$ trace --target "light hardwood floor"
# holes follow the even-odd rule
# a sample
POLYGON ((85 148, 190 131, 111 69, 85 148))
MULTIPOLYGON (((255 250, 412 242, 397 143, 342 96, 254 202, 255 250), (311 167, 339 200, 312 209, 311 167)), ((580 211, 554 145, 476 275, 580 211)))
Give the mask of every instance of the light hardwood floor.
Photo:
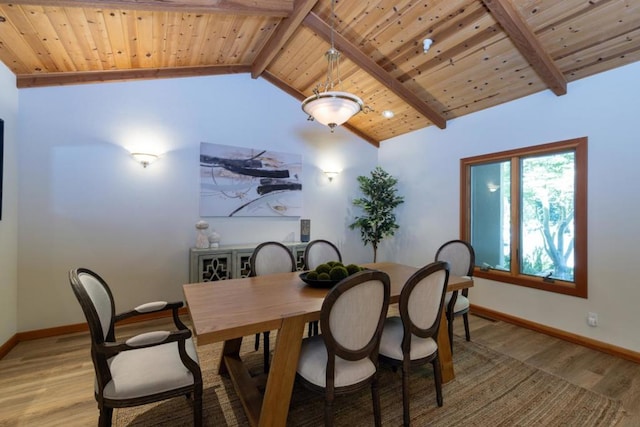
MULTIPOLYGON (((89 333, 78 333, 63 336, 22 342, 0 361, 0 426, 96 426, 98 412, 93 396, 93 372, 89 352, 89 333)), ((472 340, 517 359, 565 378, 569 381, 615 399, 620 399, 628 412, 618 427, 640 426, 640 365, 503 322, 495 322, 475 316, 470 316, 472 340)), ((167 320, 156 320, 143 324, 126 325, 117 330, 117 337, 125 337, 150 330, 168 328, 171 322, 167 320)), ((461 319, 455 319, 455 335, 464 336, 461 319)))

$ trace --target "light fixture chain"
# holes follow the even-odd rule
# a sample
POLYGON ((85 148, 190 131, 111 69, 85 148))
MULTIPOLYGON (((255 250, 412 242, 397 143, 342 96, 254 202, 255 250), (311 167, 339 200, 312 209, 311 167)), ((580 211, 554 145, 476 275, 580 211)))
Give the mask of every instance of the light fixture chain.
POLYGON ((330 34, 331 48, 326 53, 326 57, 328 61, 327 78, 325 85, 325 91, 330 91, 336 89, 343 91, 343 84, 341 79, 339 67, 340 53, 335 47, 334 35, 335 29, 335 0, 331 0, 331 17, 330 15, 331 30, 330 34))
POLYGON ((331 0, 331 30, 330 37, 332 50, 335 50, 334 42, 334 38, 335 24, 334 26, 335 17, 334 6, 335 0, 331 0))

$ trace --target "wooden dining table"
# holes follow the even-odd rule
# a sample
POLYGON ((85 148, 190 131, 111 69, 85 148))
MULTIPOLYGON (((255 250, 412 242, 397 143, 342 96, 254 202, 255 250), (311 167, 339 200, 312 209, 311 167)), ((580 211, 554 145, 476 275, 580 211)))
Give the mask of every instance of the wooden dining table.
MULTIPOLYGON (((310 287, 300 279, 299 272, 292 272, 212 282, 188 284, 183 285, 183 291, 199 346, 217 342, 224 342, 218 370, 220 374, 228 374, 242 403, 249 422, 253 426, 285 426, 289 408, 300 350, 306 323, 319 320, 321 307, 328 289, 310 287), (277 330, 275 349, 263 394, 256 378, 252 377, 241 359, 240 352, 243 337, 269 330, 277 330)), ((396 263, 382 262, 362 265, 368 268, 384 271, 389 275, 391 284, 391 303, 397 303, 406 280, 419 268, 396 263)), ((438 339, 443 383, 455 378, 444 309, 438 339)), ((473 282, 471 278, 450 276, 447 291, 473 287, 473 282)))

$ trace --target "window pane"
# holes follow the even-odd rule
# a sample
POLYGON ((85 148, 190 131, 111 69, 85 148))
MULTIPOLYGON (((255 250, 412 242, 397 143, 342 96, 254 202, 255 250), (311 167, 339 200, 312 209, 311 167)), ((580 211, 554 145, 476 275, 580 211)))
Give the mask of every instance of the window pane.
POLYGON ((522 274, 553 278, 569 281, 574 281, 574 236, 575 174, 575 151, 549 155, 523 158, 521 162, 521 219, 520 268, 522 274))
POLYGON ((587 249, 587 160, 588 138, 582 137, 461 159, 461 213, 461 238, 471 243, 476 251, 476 268, 474 274, 480 278, 584 298, 588 298, 587 249))
POLYGON ((510 217, 510 161, 493 163, 471 166, 471 243, 475 251, 476 265, 483 269, 490 268, 509 271, 511 266, 510 259, 511 248, 510 239, 511 222, 510 217))

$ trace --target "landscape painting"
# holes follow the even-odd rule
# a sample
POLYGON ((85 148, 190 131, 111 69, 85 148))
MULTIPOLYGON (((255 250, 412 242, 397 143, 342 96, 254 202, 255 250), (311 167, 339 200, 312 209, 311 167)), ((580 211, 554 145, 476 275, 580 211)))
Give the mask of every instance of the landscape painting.
POLYGON ((269 216, 300 217, 302 212, 302 156, 261 149, 246 148, 201 142, 200 148, 200 217, 242 217, 269 216))

